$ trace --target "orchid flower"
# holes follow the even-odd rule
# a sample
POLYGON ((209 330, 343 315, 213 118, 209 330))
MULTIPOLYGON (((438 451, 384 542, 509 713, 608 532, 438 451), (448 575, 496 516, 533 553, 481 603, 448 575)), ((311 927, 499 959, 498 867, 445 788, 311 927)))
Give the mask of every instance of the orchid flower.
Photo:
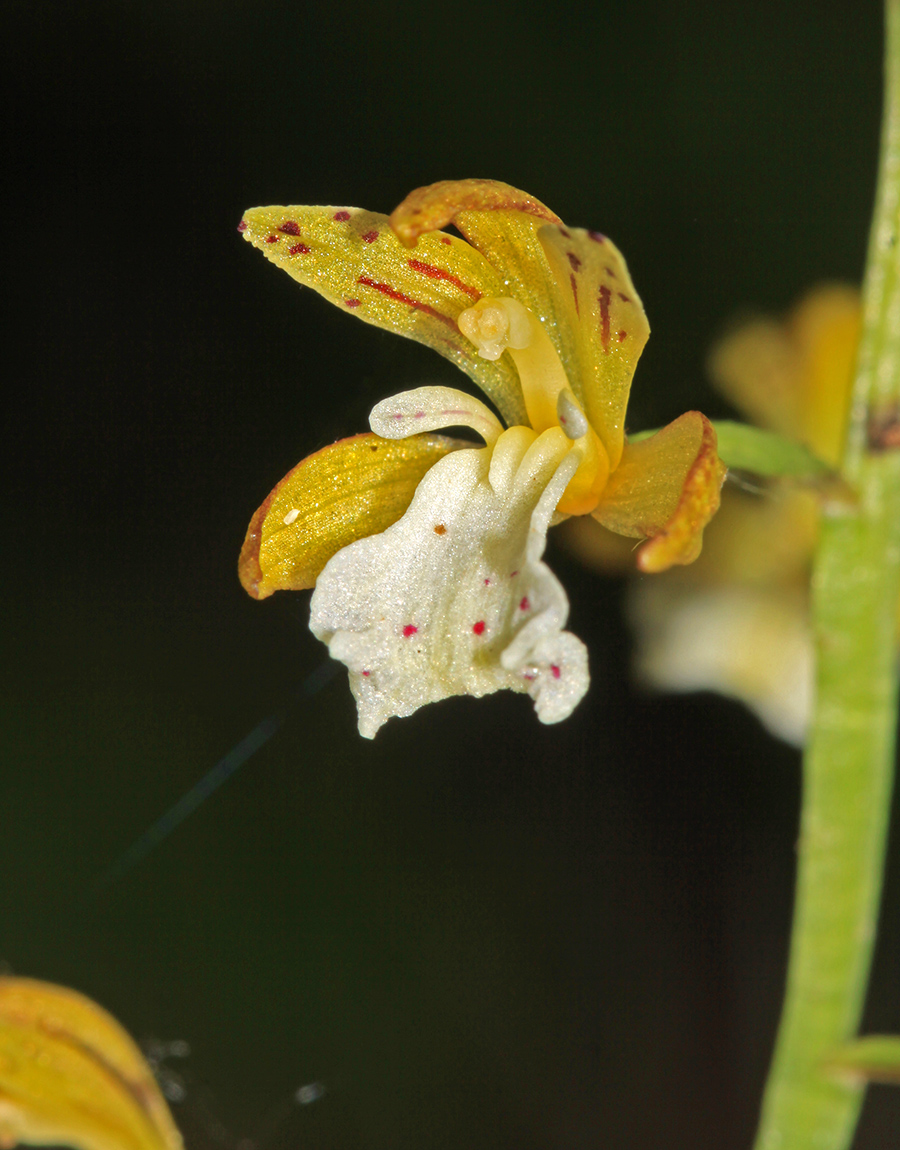
POLYGON ((586 648, 565 626, 569 607, 565 592, 542 559, 549 525, 570 515, 590 515, 618 533, 644 540, 637 561, 649 573, 694 560, 701 550, 703 528, 717 508, 724 473, 711 424, 698 412, 688 412, 649 439, 629 445, 623 429, 630 382, 650 328, 620 252, 600 233, 567 227, 541 202, 501 182, 467 180, 440 183, 412 192, 389 217, 346 207, 269 207, 249 210, 239 226, 246 239, 296 279, 360 319, 425 343, 456 363, 494 404, 504 422, 483 402, 454 387, 420 387, 379 402, 369 417, 372 433, 342 440, 304 460, 279 483, 253 517, 239 562, 242 584, 257 599, 281 589, 314 588, 310 628, 348 668, 362 735, 371 738, 386 720, 455 694, 481 696, 504 687, 529 694, 545 724, 566 718, 585 694, 589 680, 586 648), (434 434, 456 427, 470 428, 485 446, 434 434), (463 237, 439 230, 452 223, 463 237))
MULTIPOLYGON (((673 572, 658 581, 635 581, 630 598, 630 613, 637 632, 635 663, 640 679, 665 691, 711 690, 742 701, 774 735, 798 746, 804 741, 813 702, 814 658, 809 612, 810 565, 818 534, 822 492, 782 480, 755 491, 728 489, 700 561, 688 571, 673 572)), ((822 461, 837 469, 841 455, 862 316, 859 292, 845 285, 827 284, 813 288, 784 318, 760 317, 736 329, 713 347, 708 368, 715 385, 751 422, 801 441, 822 461)), ((594 539, 595 557, 604 543, 594 539)))

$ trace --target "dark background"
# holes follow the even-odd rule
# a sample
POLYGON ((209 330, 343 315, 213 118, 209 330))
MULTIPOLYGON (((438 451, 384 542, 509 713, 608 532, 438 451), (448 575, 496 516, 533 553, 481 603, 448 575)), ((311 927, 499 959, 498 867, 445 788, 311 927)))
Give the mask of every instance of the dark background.
MULTIPOLYGON (((234 564, 248 519, 274 482, 306 453, 364 427, 374 401, 421 382, 466 383, 434 353, 351 320, 267 265, 234 231, 244 208, 261 203, 349 203, 387 212, 413 187, 448 177, 490 176, 527 189, 572 223, 605 230, 623 249, 655 330, 636 377, 630 427, 658 426, 690 407, 728 414, 703 381, 703 355, 725 322, 747 305, 780 310, 819 278, 860 278, 873 188, 880 100, 880 13, 877 3, 594 3, 319 4, 95 1, 7 5, 2 71, 10 81, 6 235, 11 399, 4 438, 6 603, 0 729, 0 957, 10 970, 75 986, 107 1005, 140 1038, 186 1039, 192 1054, 173 1064, 188 1090, 175 1112, 192 1150, 307 1147, 311 1150, 691 1150, 749 1148, 779 1005, 785 963, 798 806, 798 758, 737 706, 712 697, 648 698, 630 688, 621 584, 589 573, 551 543, 549 558, 572 599, 571 629, 590 645, 594 686, 576 714, 561 727, 540 727, 525 696, 453 700, 389 725, 372 744, 359 739, 343 673, 309 699, 296 691, 325 655, 306 629, 307 595, 252 602, 238 586, 234 564), (140 863, 98 891, 97 883, 134 840, 261 720, 287 706, 283 727, 230 781, 140 863), (316 1081, 327 1093, 310 1106, 291 1105, 292 1091, 316 1081)), ((900 1030, 900 877, 895 849, 868 1027, 900 1030)), ((858 1150, 896 1146, 900 1097, 876 1088, 866 1105, 858 1150)))

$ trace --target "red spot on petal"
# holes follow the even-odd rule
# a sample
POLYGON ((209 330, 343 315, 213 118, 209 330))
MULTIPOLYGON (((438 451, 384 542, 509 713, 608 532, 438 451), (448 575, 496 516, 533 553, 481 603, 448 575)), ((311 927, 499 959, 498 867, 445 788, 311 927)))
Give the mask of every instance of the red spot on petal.
POLYGON ((309 246, 302 242, 300 242, 290 247, 289 252, 291 255, 302 254, 309 254, 310 250, 309 246))
POLYGON ((519 606, 519 610, 524 612, 530 610, 530 602, 527 596, 526 596, 521 599, 519 606))
POLYGON ((557 230, 567 239, 570 239, 571 237, 570 233, 564 227, 560 225, 557 230))
POLYGON ((418 627, 412 624, 408 624, 403 627, 403 632, 402 630, 403 637, 408 638, 417 633, 418 627))
POLYGON ((367 670, 363 670, 361 673, 363 677, 369 677, 371 672, 367 670))
POLYGON ((523 678, 528 681, 535 681, 536 675, 529 673, 524 673, 523 678))
POLYGON ((452 240, 448 237, 444 236, 446 237, 441 237, 441 242, 446 245, 452 245, 452 240))
POLYGON ((606 236, 600 232, 589 230, 587 233, 589 238, 593 241, 599 244, 602 244, 606 242, 606 236))
POLYGON ((342 210, 335 213, 332 219, 339 222, 344 222, 350 219, 350 214, 347 210, 342 210))
POLYGON ((610 277, 616 279, 617 277, 616 272, 610 267, 606 265, 605 270, 610 277))
POLYGON ((456 322, 433 307, 406 295, 396 290, 388 284, 375 281, 368 277, 363 276, 358 278, 357 283, 361 285, 370 287, 399 302, 405 303, 414 309, 430 315, 451 327, 455 333, 458 329, 456 322))
POLYGON ((282 223, 279 227, 279 231, 285 234, 296 236, 300 234, 300 227, 295 221, 289 220, 282 223))
POLYGON ((510 578, 512 578, 516 577, 519 573, 519 572, 520 571, 516 570, 511 573, 510 578))
POLYGON ((278 242, 278 237, 273 234, 267 237, 265 242, 271 244, 278 242))
POLYGON ((353 299, 348 299, 344 301, 346 306, 349 308, 355 308, 360 306, 360 300, 355 298, 353 299))
POLYGON ((491 581, 490 578, 485 577, 483 582, 485 586, 489 586, 491 581))
POLYGON ((568 251, 567 256, 571 267, 574 272, 579 272, 582 260, 574 253, 568 251))
POLYGON ((443 524, 437 524, 433 529, 435 534, 441 536, 447 533, 447 527, 443 524))
POLYGON ((576 277, 573 271, 570 275, 570 284, 572 291, 576 313, 580 318, 580 307, 578 297, 578 293, 576 277))
POLYGON ((631 302, 630 297, 623 293, 618 291, 619 298, 624 302, 629 303, 631 302))
POLYGON ((416 259, 408 259, 407 262, 409 267, 431 278, 449 282, 474 299, 481 299, 481 293, 475 288, 467 284, 448 271, 416 259))
POLYGON ((361 237, 364 242, 368 244, 374 243, 378 238, 379 233, 375 230, 371 230, 371 231, 364 233, 361 237))
POLYGON ((627 337, 627 332, 623 330, 619 330, 617 334, 618 343, 624 341, 627 337))
POLYGON ((242 233, 246 231, 249 225, 245 219, 242 219, 237 227, 238 232, 242 233))
POLYGON ((550 669, 555 679, 559 679, 561 676, 561 671, 559 666, 555 665, 551 665, 550 669))
POLYGON ((473 624, 472 629, 473 633, 479 636, 483 634, 486 628, 486 624, 483 620, 477 622, 473 624))
POLYGON ((609 347, 610 325, 609 305, 611 293, 608 287, 601 286, 599 292, 599 301, 601 317, 601 343, 604 351, 608 353, 609 347))

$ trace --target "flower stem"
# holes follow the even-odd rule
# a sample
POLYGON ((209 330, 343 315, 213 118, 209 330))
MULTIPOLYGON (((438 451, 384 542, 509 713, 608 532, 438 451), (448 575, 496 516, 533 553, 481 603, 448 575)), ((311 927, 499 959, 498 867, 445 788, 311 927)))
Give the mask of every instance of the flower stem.
POLYGON ((863 1006, 877 924, 894 762, 897 714, 897 617, 900 589, 900 0, 886 0, 885 100, 877 194, 864 287, 864 322, 842 471, 856 498, 826 506, 813 575, 812 603, 817 655, 817 702, 803 769, 803 797, 796 899, 786 1000, 765 1096, 756 1150, 846 1150, 851 1142, 864 1092, 863 1083, 829 1076, 826 1064, 838 1047, 856 1036, 863 1006))

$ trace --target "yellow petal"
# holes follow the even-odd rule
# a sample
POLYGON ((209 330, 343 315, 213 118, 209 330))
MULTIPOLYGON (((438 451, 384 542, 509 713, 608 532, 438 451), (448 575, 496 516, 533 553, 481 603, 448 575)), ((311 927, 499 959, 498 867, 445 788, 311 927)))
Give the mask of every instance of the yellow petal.
POLYGON ((537 199, 503 182, 484 179, 463 179, 442 181, 417 189, 410 193, 391 215, 391 225, 405 247, 414 247, 421 236, 456 221, 460 213, 477 212, 514 212, 527 214, 542 222, 560 222, 558 217, 537 199))
POLYGON ((624 415, 635 367, 649 334, 649 324, 620 251, 600 233, 566 227, 550 209, 526 193, 502 183, 485 180, 444 181, 412 192, 391 215, 391 224, 403 243, 411 247, 431 229, 453 223, 503 277, 506 295, 512 295, 540 318, 569 377, 570 384, 615 467, 621 455, 624 438, 624 415))
POLYGON ((831 284, 814 288, 782 322, 769 318, 758 319, 735 330, 712 349, 708 366, 711 377, 723 393, 753 422, 803 441, 820 458, 836 467, 841 453, 861 321, 859 293, 854 288, 831 284))
POLYGON ((638 554, 638 567, 647 573, 659 572, 673 565, 690 563, 701 553, 703 529, 719 506, 720 491, 726 469, 717 456, 715 430, 700 412, 688 412, 648 439, 625 447, 620 465, 612 475, 594 517, 604 526, 620 534, 649 538, 638 554))
POLYGON ((631 280, 624 258, 613 243, 599 233, 577 228, 547 225, 538 234, 554 276, 558 315, 561 311, 575 342, 573 362, 567 368, 571 383, 591 424, 602 441, 614 470, 623 452, 625 415, 632 379, 650 330, 643 306, 631 280))
POLYGON ((315 586, 317 577, 332 556, 355 540, 384 531, 405 513, 421 479, 436 462, 451 451, 472 445, 438 435, 421 435, 399 440, 385 440, 373 434, 362 434, 339 441, 302 460, 276 486, 251 519, 239 560, 239 577, 244 588, 253 598, 264 599, 277 590, 299 590, 315 586))
POLYGON ((569 329, 566 309, 556 290, 556 281, 537 233, 547 224, 560 224, 559 217, 539 201, 520 190, 501 182, 478 179, 444 181, 413 191, 391 214, 390 223, 403 244, 411 246, 428 242, 432 229, 452 223, 493 268, 503 283, 503 290, 492 293, 499 297, 512 296, 539 317, 567 371, 574 366, 576 350, 574 335, 569 329))
POLYGON ((247 210, 240 226, 245 238, 302 284, 310 286, 344 310, 372 324, 425 343, 458 364, 494 402, 509 424, 524 423, 526 415, 517 373, 509 360, 490 362, 480 357, 458 327, 457 316, 483 296, 503 295, 502 280, 474 247, 457 237, 435 233, 425 237, 414 255, 401 245, 384 216, 355 208, 279 206, 247 210))
POLYGON ((181 1150, 182 1141, 151 1072, 135 1043, 108 1013, 88 999, 66 988, 22 978, 0 978, 0 1146, 15 1146, 18 1142, 36 1145, 59 1144, 83 1150, 181 1150))
POLYGON ((800 385, 800 425, 798 437, 808 444, 818 456, 835 467, 840 463, 862 320, 861 301, 857 290, 840 285, 827 285, 812 292, 795 308, 789 319, 791 337, 799 348, 803 369, 800 385))

